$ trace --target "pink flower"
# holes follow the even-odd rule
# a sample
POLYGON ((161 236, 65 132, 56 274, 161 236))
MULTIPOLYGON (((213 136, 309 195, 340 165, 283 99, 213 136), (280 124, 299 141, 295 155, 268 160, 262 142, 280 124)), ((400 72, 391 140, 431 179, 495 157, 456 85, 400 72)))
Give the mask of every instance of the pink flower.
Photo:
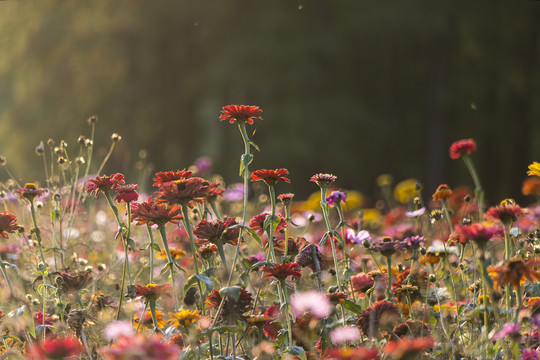
POLYGON ((368 231, 367 230, 363 230, 359 231, 355 236, 355 231, 351 229, 347 229, 346 232, 346 239, 356 243, 361 244, 365 241, 370 241, 371 237, 368 231))
POLYGON ((109 340, 113 340, 117 339, 122 336, 130 337, 134 335, 135 333, 133 326, 129 322, 123 321, 114 321, 107 325, 104 331, 105 337, 109 340))
POLYGON ((332 330, 330 336, 331 342, 335 345, 339 345, 343 343, 350 342, 357 342, 360 338, 360 333, 358 328, 354 326, 349 326, 345 327, 338 327, 332 330))
POLYGON ((309 311, 314 316, 321 319, 328 317, 332 313, 333 307, 327 297, 323 294, 317 291, 311 291, 296 293, 291 296, 291 306, 296 317, 301 316, 304 312, 309 311))
POLYGON ((470 155, 472 152, 476 150, 476 144, 474 140, 472 139, 462 139, 464 140, 460 140, 453 143, 452 144, 449 150, 450 156, 452 159, 456 159, 460 158, 463 153, 466 153, 470 155))

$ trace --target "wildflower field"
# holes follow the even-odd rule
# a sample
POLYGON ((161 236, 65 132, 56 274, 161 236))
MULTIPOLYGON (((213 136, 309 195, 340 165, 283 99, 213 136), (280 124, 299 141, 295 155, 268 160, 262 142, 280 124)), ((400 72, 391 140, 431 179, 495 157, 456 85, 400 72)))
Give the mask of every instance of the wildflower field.
POLYGON ((519 205, 510 198, 489 205, 474 166, 476 141, 467 138, 447 145, 455 166, 468 168, 472 181, 455 188, 442 183, 437 189, 426 189, 413 178, 394 185, 390 174, 376 178, 381 197, 368 204, 358 189, 341 189, 338 175, 325 168, 304 182, 315 194, 303 200, 288 191, 290 169, 252 169, 252 161, 261 150, 250 138, 249 126, 263 118, 258 106, 228 105, 216 114, 216 126, 233 126, 239 128, 238 142, 243 142, 245 151, 240 157, 238 182, 226 184, 219 174, 212 174, 210 159, 204 158, 181 169, 165 169, 154 174, 152 191, 143 193, 136 182, 120 173, 105 174, 101 172, 121 137, 113 133, 110 151, 100 160, 93 153, 95 127, 99 125, 97 117, 88 118, 89 136, 81 136, 75 145, 51 139, 35 150, 43 159, 44 183, 23 183, 11 175, 9 160, 1 156, 0 163, 10 179, 2 184, 0 221, 2 286, 0 290, 1 359, 354 359, 360 360, 379 359, 539 359, 540 293, 540 163, 534 162, 524 171, 522 192, 531 202, 519 205))

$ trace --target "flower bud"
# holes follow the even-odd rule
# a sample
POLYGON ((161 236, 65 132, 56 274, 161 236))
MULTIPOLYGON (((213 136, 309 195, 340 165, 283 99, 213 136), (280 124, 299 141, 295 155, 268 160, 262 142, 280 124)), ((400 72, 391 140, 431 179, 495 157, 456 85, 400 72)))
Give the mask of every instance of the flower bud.
POLYGON ((114 132, 111 136, 112 141, 115 142, 119 142, 122 138, 119 134, 115 133, 114 132))
POLYGON ((98 117, 94 115, 92 116, 90 116, 87 120, 88 124, 91 125, 96 124, 98 120, 98 117))

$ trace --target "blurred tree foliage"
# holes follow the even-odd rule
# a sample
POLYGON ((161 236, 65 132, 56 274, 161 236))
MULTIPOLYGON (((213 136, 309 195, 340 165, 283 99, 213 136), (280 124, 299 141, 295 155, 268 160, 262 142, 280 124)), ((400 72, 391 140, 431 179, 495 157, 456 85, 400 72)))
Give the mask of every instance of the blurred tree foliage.
POLYGON ((377 174, 392 173, 397 181, 413 176, 424 182, 428 197, 442 181, 454 186, 471 183, 463 163, 448 159, 448 147, 453 140, 471 137, 477 139, 479 151, 473 155, 491 203, 509 196, 520 198, 520 185, 529 162, 540 160, 540 1, 433 1, 429 0, 295 1, 219 1, 125 0, 62 1, 0 2, 0 153, 6 154, 11 169, 24 180, 44 179, 41 161, 32 151, 41 139, 64 139, 75 147, 78 135, 90 133, 85 118, 96 113, 99 117, 95 142, 96 154, 107 152, 111 132, 119 132, 124 139, 105 171, 123 171, 133 180, 138 150, 146 149, 157 170, 170 170, 188 167, 198 155, 212 156, 215 171, 223 174, 228 182, 239 181, 238 164, 243 145, 236 127, 217 121, 221 107, 230 103, 259 105, 264 111, 264 119, 251 128, 262 153, 256 154, 253 168, 289 168, 294 183, 286 190, 305 195, 317 189, 306 181, 316 172, 332 172, 338 176, 341 187, 372 193, 377 174))

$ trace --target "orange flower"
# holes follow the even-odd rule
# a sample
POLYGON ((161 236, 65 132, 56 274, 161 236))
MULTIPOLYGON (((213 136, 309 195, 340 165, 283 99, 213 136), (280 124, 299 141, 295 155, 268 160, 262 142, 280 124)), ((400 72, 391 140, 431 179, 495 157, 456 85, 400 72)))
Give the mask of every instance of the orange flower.
POLYGON ((451 198, 453 194, 452 190, 451 190, 447 184, 441 184, 432 196, 433 200, 436 201, 445 200, 451 198))
POLYGON ((540 196, 540 177, 529 177, 531 178, 527 178, 523 181, 522 188, 522 194, 526 196, 531 195, 533 195, 540 196))
POLYGON ((522 280, 526 279, 530 281, 540 281, 540 272, 533 269, 540 265, 540 260, 530 260, 524 263, 520 258, 516 257, 507 261, 504 267, 497 267, 493 266, 489 268, 489 272, 493 274, 495 283, 500 286, 505 286, 509 284, 515 289, 519 288, 522 280))
POLYGON ((276 184, 279 181, 290 183, 290 181, 287 177, 289 174, 288 170, 281 168, 283 169, 269 170, 265 169, 259 170, 254 171, 251 175, 251 182, 258 181, 264 181, 267 185, 272 186, 276 184))
POLYGON ((147 301, 154 301, 158 299, 161 295, 163 295, 170 286, 169 284, 159 285, 153 284, 149 284, 145 286, 136 285, 136 295, 144 297, 147 301))

